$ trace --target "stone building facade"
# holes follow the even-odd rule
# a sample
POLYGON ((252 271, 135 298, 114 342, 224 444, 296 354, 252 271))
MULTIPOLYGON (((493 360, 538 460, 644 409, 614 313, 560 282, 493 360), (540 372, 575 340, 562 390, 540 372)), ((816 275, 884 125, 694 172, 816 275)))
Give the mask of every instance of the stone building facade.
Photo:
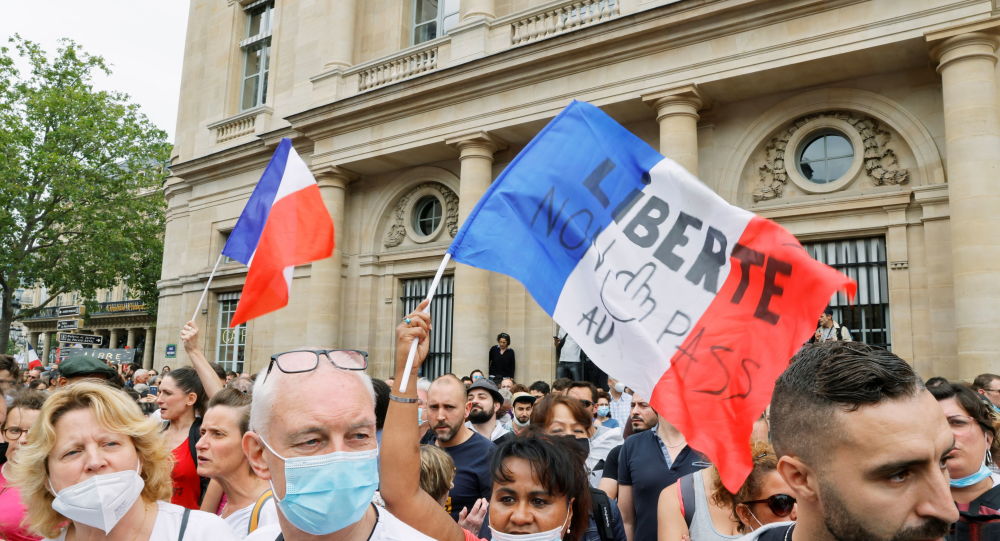
MULTIPOLYGON (((172 175, 165 187, 169 208, 154 361, 159 366, 194 308, 228 234, 280 138, 289 136, 311 167, 336 224, 335 256, 295 270, 290 306, 233 330, 226 327, 245 277, 245 266, 223 261, 204 308, 196 314, 208 355, 245 372, 265 367, 270 354, 307 344, 366 349, 375 375, 386 376, 391 367, 394 325, 420 297, 461 221, 496 176, 546 123, 574 98, 595 103, 661 152, 682 164, 729 201, 779 222, 799 237, 814 255, 859 279, 859 306, 832 299, 838 317, 860 339, 889 346, 925 374, 967 378, 997 368, 1000 349, 1000 191, 1000 90, 997 56, 1000 15, 998 0, 287 0, 192 0, 172 175)), ((517 380, 552 379, 554 324, 518 283, 500 275, 452 264, 435 313, 434 371, 486 369, 487 351, 499 331, 509 332, 518 357, 517 380)))

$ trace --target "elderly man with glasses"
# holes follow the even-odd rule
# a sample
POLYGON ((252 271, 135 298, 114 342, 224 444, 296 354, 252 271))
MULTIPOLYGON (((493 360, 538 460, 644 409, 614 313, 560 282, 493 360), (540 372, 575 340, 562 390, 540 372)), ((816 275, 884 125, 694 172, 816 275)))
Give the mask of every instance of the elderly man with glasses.
POLYGON ((252 540, 383 540, 407 539, 426 541, 430 539, 371 503, 379 482, 374 389, 371 380, 364 372, 367 367, 367 353, 355 350, 332 350, 303 348, 272 356, 268 366, 255 383, 250 418, 250 431, 243 436, 243 449, 254 472, 271 484, 279 511, 279 525, 261 527, 246 538, 252 540))

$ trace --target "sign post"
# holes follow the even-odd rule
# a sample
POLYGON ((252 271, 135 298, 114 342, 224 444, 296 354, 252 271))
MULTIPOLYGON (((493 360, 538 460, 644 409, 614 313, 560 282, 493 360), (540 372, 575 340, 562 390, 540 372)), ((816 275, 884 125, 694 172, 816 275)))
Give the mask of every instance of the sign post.
POLYGON ((101 345, 103 342, 103 336, 86 334, 70 333, 58 333, 58 342, 64 343, 94 345, 101 345))

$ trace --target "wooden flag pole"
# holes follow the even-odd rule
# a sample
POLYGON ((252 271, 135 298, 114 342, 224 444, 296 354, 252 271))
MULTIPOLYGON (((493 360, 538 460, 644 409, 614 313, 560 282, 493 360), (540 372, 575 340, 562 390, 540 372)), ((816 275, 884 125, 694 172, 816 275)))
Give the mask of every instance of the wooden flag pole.
MULTIPOLYGON (((427 305, 422 311, 429 312, 430 303, 433 298, 444 271, 450 259, 450 253, 446 252, 432 281, 426 297, 427 305)), ((409 376, 412 368, 418 344, 418 340, 414 339, 411 344, 406 362, 405 367, 399 386, 399 393, 405 392, 408 385, 409 376)))
POLYGON ((195 310, 192 316, 189 321, 194 321, 198 314, 205 299, 211 283, 213 277, 217 269, 223 258, 223 254, 220 254, 209 276, 204 289, 199 300, 195 310))

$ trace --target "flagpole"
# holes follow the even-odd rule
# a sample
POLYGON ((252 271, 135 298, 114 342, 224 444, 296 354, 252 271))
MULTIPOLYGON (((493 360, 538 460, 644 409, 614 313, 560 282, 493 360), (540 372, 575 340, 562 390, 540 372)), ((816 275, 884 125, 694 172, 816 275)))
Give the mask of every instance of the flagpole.
POLYGON ((221 252, 208 278, 204 289, 199 300, 195 310, 189 321, 194 321, 198 314, 205 299, 210 286, 210 284, 218 267, 221 262, 223 257, 221 252))
MULTIPOLYGON (((429 312, 430 303, 433 298, 444 271, 450 259, 450 253, 446 252, 432 281, 426 297, 427 305, 422 312, 429 312)), ((414 339, 411 344, 406 362, 404 371, 401 379, 399 392, 402 393, 406 391, 410 374, 418 345, 418 339, 414 339)))

